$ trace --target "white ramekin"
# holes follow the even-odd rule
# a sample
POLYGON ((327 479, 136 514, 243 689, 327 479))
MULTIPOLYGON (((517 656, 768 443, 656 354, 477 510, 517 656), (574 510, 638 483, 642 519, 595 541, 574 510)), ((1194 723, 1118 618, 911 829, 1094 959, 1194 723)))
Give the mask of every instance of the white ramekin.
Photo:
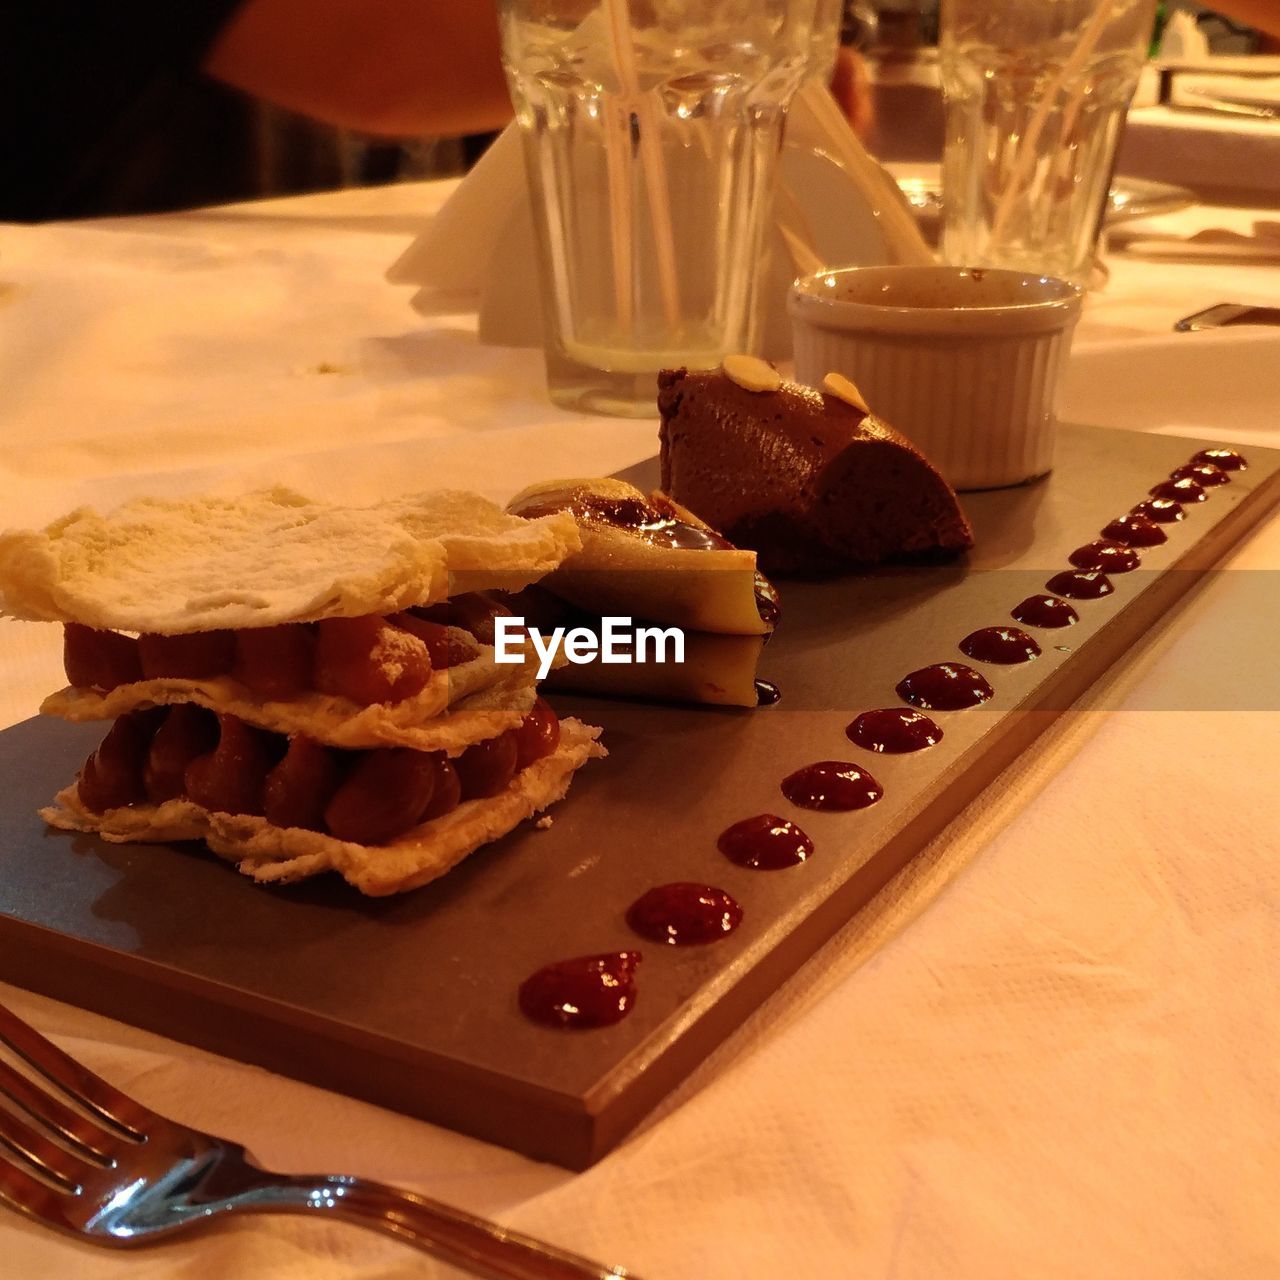
POLYGON ((1081 305, 1081 291, 1065 281, 1007 270, 932 266, 847 267, 797 279, 789 297, 796 378, 817 387, 828 372, 838 372, 853 380, 876 415, 910 438, 956 489, 976 489, 1018 484, 1051 470, 1056 421, 1053 406, 1059 376, 1081 305))

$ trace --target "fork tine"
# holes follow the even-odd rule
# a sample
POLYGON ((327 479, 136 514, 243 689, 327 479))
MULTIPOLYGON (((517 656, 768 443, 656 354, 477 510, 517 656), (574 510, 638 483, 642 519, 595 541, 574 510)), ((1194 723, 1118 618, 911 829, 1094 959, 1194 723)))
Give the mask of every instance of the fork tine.
POLYGON ((68 1225, 66 1218, 67 1197, 69 1193, 53 1189, 36 1177, 0 1155, 0 1200, 13 1208, 31 1215, 47 1223, 64 1226, 68 1225))
POLYGON ((85 1163, 39 1133, 5 1108, 0 1108, 0 1144, 9 1148, 10 1152, 24 1160, 40 1172, 61 1184, 69 1191, 77 1193, 86 1170, 85 1163))
MULTIPOLYGON (((73 1146, 87 1158, 108 1162, 111 1158, 111 1135, 68 1107, 17 1071, 4 1060, 0 1058, 0 1095, 6 1096, 33 1120, 73 1146)), ((117 1146, 121 1140, 118 1136, 115 1141, 117 1146)))
POLYGON ((53 1045, 0 1003, 0 1043, 6 1044, 49 1082, 59 1088, 74 1102, 135 1139, 143 1139, 149 1126, 153 1128, 159 1117, 115 1088, 53 1045))

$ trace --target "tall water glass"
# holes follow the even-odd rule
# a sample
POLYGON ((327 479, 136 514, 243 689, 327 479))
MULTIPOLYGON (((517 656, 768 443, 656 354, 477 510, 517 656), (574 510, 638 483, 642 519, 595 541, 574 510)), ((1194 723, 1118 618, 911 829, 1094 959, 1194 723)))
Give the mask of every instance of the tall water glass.
POLYGON ((550 395, 559 404, 607 414, 654 415, 657 371, 666 366, 713 367, 728 352, 753 350, 756 340, 757 281, 772 202, 772 186, 787 106, 813 58, 822 25, 833 26, 829 0, 499 0, 504 61, 523 136, 537 238, 550 395))
POLYGON ((942 244, 945 260, 957 265, 1005 267, 1087 283, 1102 222, 1119 136, 1153 30, 1155 0, 942 0, 940 46, 946 120, 943 172, 944 223, 942 244))

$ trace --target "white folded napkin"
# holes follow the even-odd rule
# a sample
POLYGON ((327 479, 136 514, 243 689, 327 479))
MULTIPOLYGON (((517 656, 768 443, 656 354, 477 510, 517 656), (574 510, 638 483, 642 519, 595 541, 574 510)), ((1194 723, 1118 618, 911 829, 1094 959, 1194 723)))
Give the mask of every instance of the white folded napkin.
MULTIPOLYGON (((775 359, 790 355, 790 332, 785 307, 786 293, 794 277, 823 267, 933 261, 933 256, 915 226, 910 210, 892 178, 866 153, 824 87, 812 82, 796 96, 788 117, 787 138, 780 161, 774 232, 770 239, 765 291, 764 351, 775 359)), ((411 304, 426 316, 476 309, 481 342, 509 346, 542 345, 540 290, 536 270, 532 216, 518 127, 512 124, 500 136, 421 234, 387 271, 389 281, 418 287, 411 304)))
POLYGON ((1194 13, 1184 10, 1178 10, 1171 15, 1163 31, 1159 51, 1161 58, 1179 61, 1199 61, 1210 57, 1209 39, 1199 30, 1194 13))

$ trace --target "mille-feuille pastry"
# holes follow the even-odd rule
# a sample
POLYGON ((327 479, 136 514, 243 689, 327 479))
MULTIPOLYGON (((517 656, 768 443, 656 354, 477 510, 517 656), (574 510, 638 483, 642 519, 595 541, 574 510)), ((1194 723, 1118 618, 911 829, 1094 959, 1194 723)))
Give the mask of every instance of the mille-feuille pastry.
POLYGON ((757 705, 755 674, 763 647, 780 618, 779 596, 757 569, 755 552, 738 548, 703 521, 662 493, 646 494, 630 483, 610 477, 547 481, 525 489, 508 503, 508 511, 530 518, 568 511, 578 522, 582 546, 536 586, 523 593, 512 606, 544 629, 553 625, 598 627, 601 617, 612 615, 683 629, 683 662, 584 663, 565 666, 552 674, 548 685, 580 692, 746 706, 757 705))
POLYGON ((198 839, 260 881, 287 881, 333 869, 365 893, 381 895, 419 886, 564 795, 575 769, 602 751, 594 727, 558 718, 537 696, 532 664, 500 664, 462 600, 452 612, 463 625, 439 617, 460 584, 512 592, 537 580, 581 545, 572 519, 517 520, 476 494, 446 492, 394 499, 366 508, 341 507, 277 488, 237 498, 131 502, 106 516, 81 509, 42 530, 0 534, 0 600, 11 617, 62 622, 69 687, 47 698, 41 711, 74 720, 110 719, 113 727, 76 778, 42 814, 53 825, 127 842, 198 839))
POLYGON ((714 526, 737 545, 755 549, 766 572, 812 574, 915 557, 957 553, 973 546, 972 531, 953 490, 909 440, 870 412, 854 385, 834 374, 820 390, 783 380, 767 363, 751 357, 728 357, 721 369, 709 371, 665 370, 659 376, 661 482, 664 492, 714 526))

